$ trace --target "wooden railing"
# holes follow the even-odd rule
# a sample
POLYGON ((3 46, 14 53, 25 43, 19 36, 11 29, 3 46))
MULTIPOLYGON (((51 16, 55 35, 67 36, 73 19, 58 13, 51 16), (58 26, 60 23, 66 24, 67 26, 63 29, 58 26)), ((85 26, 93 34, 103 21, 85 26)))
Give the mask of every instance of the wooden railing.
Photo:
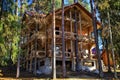
POLYGON ((79 41, 88 42, 94 42, 94 38, 92 38, 88 35, 78 35, 78 39, 79 41))
POLYGON ((35 57, 35 53, 37 58, 41 58, 46 56, 46 52, 44 51, 37 51, 35 52, 34 49, 31 53, 26 55, 26 60, 28 60, 35 57))
MULTIPOLYGON (((65 57, 67 58, 71 58, 72 56, 72 52, 65 52, 65 57)), ((56 57, 62 58, 62 51, 59 51, 58 54, 56 52, 56 57)), ((50 49, 49 53, 49 57, 52 57, 52 51, 50 49)))

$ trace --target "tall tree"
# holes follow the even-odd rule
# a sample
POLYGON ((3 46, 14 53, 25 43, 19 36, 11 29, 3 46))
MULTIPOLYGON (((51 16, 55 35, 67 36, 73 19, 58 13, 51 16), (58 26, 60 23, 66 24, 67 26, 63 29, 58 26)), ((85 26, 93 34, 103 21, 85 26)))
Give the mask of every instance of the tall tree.
POLYGON ((9 67, 9 64, 12 65, 16 63, 17 62, 17 58, 19 49, 18 43, 20 39, 19 40, 20 30, 20 16, 16 15, 15 14, 15 9, 19 8, 18 7, 18 3, 17 5, 13 0, 2 0, 2 3, 5 4, 1 6, 3 7, 2 10, 0 25, 0 39, 1 37, 0 42, 0 50, 1 48, 0 54, 3 56, 0 56, 1 57, 0 61, 1 59, 0 63, 1 62, 0 64, 3 65, 8 65, 9 67), (6 4, 8 5, 5 5, 6 4))
POLYGON ((66 77, 66 68, 65 57, 66 59, 65 54, 65 44, 64 31, 64 0, 62 0, 62 59, 63 71, 63 77, 66 77))
MULTIPOLYGON (((120 56, 119 52, 120 54, 120 49, 118 45, 120 44, 119 40, 120 38, 120 34, 118 30, 120 29, 120 21, 119 23, 120 18, 119 9, 120 7, 119 0, 113 1, 115 0, 102 0, 104 1, 99 0, 97 1, 96 2, 97 6, 99 11, 101 20, 103 23, 103 25, 106 25, 110 27, 109 29, 108 27, 108 31, 112 32, 113 34, 112 35, 108 35, 107 41, 109 41, 108 46, 109 49, 114 49, 113 54, 112 52, 113 57, 113 61, 115 61, 117 60, 115 58, 116 58, 118 57, 116 57, 114 58, 114 52, 115 51, 117 54, 115 55, 118 55, 119 53, 119 58, 120 56), (110 43, 111 41, 111 37, 115 38, 113 40, 113 44, 115 45, 111 45, 110 43), (109 14, 109 18, 105 16, 108 16, 108 12, 109 14), (112 31, 109 30, 110 28, 111 30, 112 31)), ((103 26, 103 32, 104 30, 105 26, 104 28, 103 26)), ((115 73, 115 78, 116 76, 116 71, 115 73)), ((115 70, 115 65, 114 68, 115 70)), ((115 63, 117 62, 113 62, 115 63)))
POLYGON ((53 51, 53 58, 52 56, 53 59, 52 61, 53 65, 53 69, 52 67, 53 71, 53 79, 56 79, 56 47, 55 34, 55 0, 52 0, 52 3, 53 7, 52 5, 53 11, 53 24, 52 22, 53 26, 53 42, 52 40, 53 44, 53 49, 52 47, 53 51))
POLYGON ((96 22, 97 18, 96 20, 96 13, 95 15, 96 9, 95 5, 93 9, 93 4, 91 4, 95 2, 91 0, 90 1, 91 8, 92 16, 93 23, 93 27, 94 31, 93 29, 95 38, 96 48, 97 55, 99 67, 99 76, 102 77, 103 77, 103 73, 102 69, 101 58, 98 44, 98 37, 97 26, 96 22))
POLYGON ((114 77, 117 78, 116 67, 115 58, 114 51, 113 47, 114 49, 113 44, 112 35, 110 22, 110 16, 108 11, 108 23, 110 35, 110 40, 112 53, 113 62, 114 70, 114 77))
MULTIPOLYGON (((78 48, 78 37, 77 39, 78 35, 78 31, 77 33, 78 29, 77 20, 77 11, 75 6, 74 11, 74 20, 75 18, 74 27, 74 33, 76 33, 75 37, 76 39, 75 38, 75 43, 74 47, 75 45, 75 50, 76 62, 76 71, 79 71, 79 66, 80 62, 79 61, 78 48)), ((74 0, 74 3, 77 3, 78 1, 79 0, 74 0)))
POLYGON ((1 6, 0 11, 0 20, 1 20, 3 9, 3 0, 1 0, 0 5, 1 6))

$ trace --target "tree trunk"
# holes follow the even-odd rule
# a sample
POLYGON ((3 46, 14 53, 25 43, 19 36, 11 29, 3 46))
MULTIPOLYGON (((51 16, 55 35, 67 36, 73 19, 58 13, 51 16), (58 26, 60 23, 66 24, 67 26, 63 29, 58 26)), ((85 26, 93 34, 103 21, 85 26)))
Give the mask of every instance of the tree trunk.
POLYGON ((66 59, 65 54, 65 44, 64 31, 64 0, 62 0, 62 60, 63 72, 63 77, 66 77, 66 68, 65 57, 66 59))
MULTIPOLYGON (((36 76, 37 66, 37 54, 36 56, 37 52, 38 47, 36 46, 38 46, 37 37, 38 36, 35 36, 35 52, 34 65, 34 73, 36 76)), ((37 21, 36 23, 35 34, 37 34, 39 25, 38 25, 37 21)), ((36 15, 36 20, 38 20, 38 16, 36 15)), ((37 14, 37 12, 35 13, 37 14)), ((33 45, 34 45, 34 44, 33 43, 33 45)))
POLYGON ((23 6, 21 0, 20 2, 21 5, 20 10, 20 16, 22 16, 23 10, 23 6))
POLYGON ((112 33, 110 23, 110 17, 109 12, 107 13, 108 17, 108 24, 110 36, 110 40, 112 52, 113 63, 114 67, 114 77, 117 78, 116 65, 115 59, 114 48, 112 38, 112 33))
POLYGON ((78 1, 79 0, 74 0, 74 3, 77 3, 78 1))
MULTIPOLYGON (((17 65, 17 70, 16 77, 17 79, 20 75, 20 60, 21 48, 21 35, 20 35, 19 48, 18 58, 17 65)), ((20 28, 20 34, 21 32, 21 27, 20 28)), ((23 22, 22 25, 21 26, 23 26, 23 22)))
MULTIPOLYGON (((76 38, 75 43, 75 50, 76 62, 76 71, 79 71, 79 66, 80 62, 79 61, 78 48, 78 37, 77 39, 78 35, 77 30, 78 30, 77 19, 77 12, 75 7, 74 10, 74 20, 75 18, 74 27, 74 33, 76 34, 75 37, 76 38)), ((79 0, 74 0, 74 3, 77 3, 78 1, 79 0)))
POLYGON ((52 66, 53 70, 53 79, 56 79, 56 48, 55 35, 55 0, 52 0, 53 7, 52 5, 53 9, 53 42, 52 40, 53 44, 52 42, 53 46, 52 48, 53 52, 52 50, 53 54, 53 58, 52 56, 53 59, 52 61, 53 65, 53 68, 52 66))
POLYGON ((0 15, 0 21, 2 17, 3 7, 3 1, 5 0, 1 0, 1 6, 0 4, 1 8, 0 15))
POLYGON ((108 68, 108 72, 111 72, 110 64, 110 60, 108 48, 108 41, 109 40, 105 39, 106 43, 106 48, 107 56, 108 68))
POLYGON ((96 8, 93 9, 93 7, 92 3, 95 3, 91 1, 93 0, 90 0, 91 11, 92 13, 93 26, 95 39, 96 47, 97 56, 98 60, 99 68, 99 76, 102 77, 103 77, 103 74, 101 61, 101 57, 98 44, 98 36, 97 27, 96 20, 96 16, 95 12, 96 8))
POLYGON ((15 15, 18 15, 18 0, 15 0, 15 15))
MULTIPOLYGON (((17 70, 16 77, 17 79, 20 75, 20 60, 21 48, 21 35, 20 35, 19 48, 18 58, 17 65, 17 70)), ((20 27, 20 31, 21 33, 21 29, 20 27)), ((23 27, 23 22, 22 25, 23 27)))
POLYGON ((19 49, 18 59, 17 66, 17 70, 16 77, 17 79, 20 75, 20 51, 19 49))
POLYGON ((79 71, 79 64, 80 64, 79 60, 78 47, 78 31, 77 18, 77 12, 75 7, 74 10, 74 20, 75 18, 74 27, 75 39, 75 50, 76 62, 76 71, 79 71))

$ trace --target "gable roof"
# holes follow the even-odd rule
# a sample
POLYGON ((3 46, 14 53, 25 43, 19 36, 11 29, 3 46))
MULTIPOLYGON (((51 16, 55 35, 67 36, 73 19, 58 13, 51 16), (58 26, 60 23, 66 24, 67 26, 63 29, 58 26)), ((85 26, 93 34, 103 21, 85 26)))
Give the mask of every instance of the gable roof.
MULTIPOLYGON (((75 7, 79 8, 85 13, 92 19, 92 13, 91 13, 80 4, 79 3, 75 3, 68 6, 66 6, 65 5, 64 10, 67 10, 75 7)), ((60 9, 55 10, 55 14, 62 13, 62 8, 58 8, 60 9)), ((98 25, 102 25, 101 24, 98 20, 97 23, 98 25)), ((46 16, 52 15, 52 13, 50 13, 46 16)))

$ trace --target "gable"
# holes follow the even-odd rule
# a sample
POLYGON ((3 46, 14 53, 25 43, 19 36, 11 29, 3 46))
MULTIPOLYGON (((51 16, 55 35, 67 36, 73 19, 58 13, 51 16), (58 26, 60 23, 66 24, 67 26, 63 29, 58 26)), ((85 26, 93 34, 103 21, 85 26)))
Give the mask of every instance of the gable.
MULTIPOLYGON (((64 22, 65 26, 65 27, 69 27, 70 25, 70 20, 71 22, 70 15, 71 14, 72 14, 72 18, 73 24, 74 25, 75 18, 74 20, 75 9, 76 9, 77 15, 77 19, 78 23, 81 21, 81 25, 84 32, 85 30, 85 33, 89 31, 91 31, 89 32, 93 31, 93 25, 92 18, 92 14, 88 11, 82 6, 78 3, 77 3, 67 6, 64 7, 64 18, 65 24, 64 22), (78 20, 80 19, 80 18, 81 16, 81 20, 78 20)), ((61 8, 59 9, 58 9, 55 11, 56 25, 61 26, 62 22, 61 24, 62 20, 61 22, 62 18, 62 8, 61 8)), ((47 15, 51 18, 48 18, 51 20, 47 20, 50 21, 51 24, 52 22, 51 21, 52 17, 52 13, 51 13, 47 15)), ((100 24, 97 20, 97 28, 100 28, 100 24)), ((78 25, 80 25, 79 23, 78 25)))

